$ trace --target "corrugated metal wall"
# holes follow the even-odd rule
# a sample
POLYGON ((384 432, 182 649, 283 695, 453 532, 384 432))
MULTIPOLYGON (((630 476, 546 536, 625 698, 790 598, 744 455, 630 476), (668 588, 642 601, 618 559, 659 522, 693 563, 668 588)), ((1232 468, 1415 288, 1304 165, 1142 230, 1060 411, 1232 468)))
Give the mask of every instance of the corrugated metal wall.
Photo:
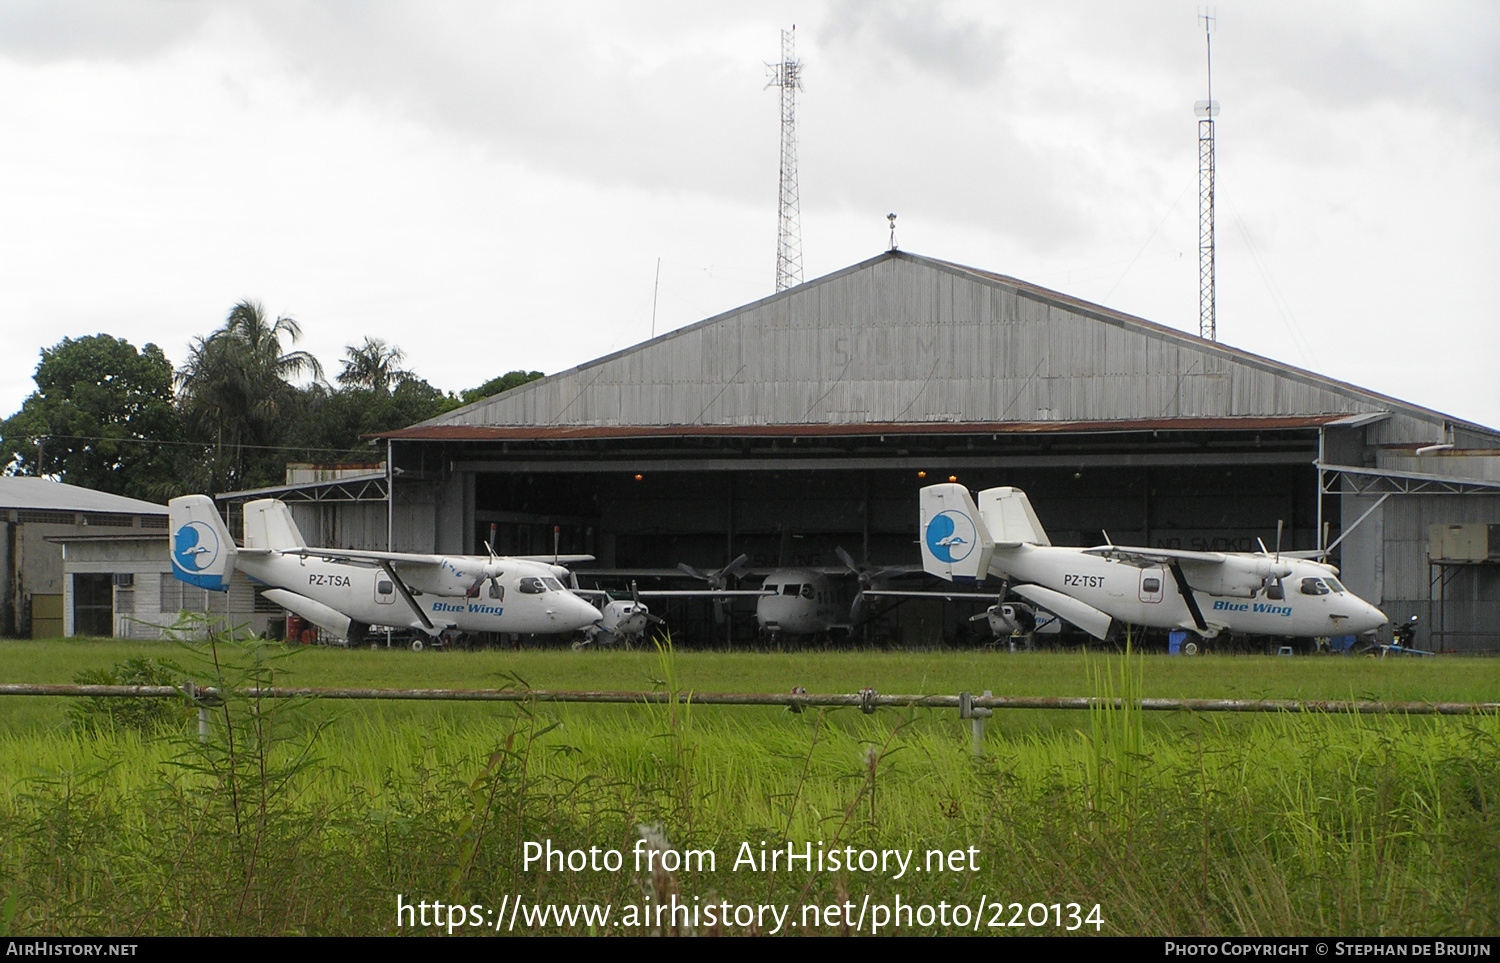
MULTIPOLYGON (((1429 574, 1427 559, 1429 524, 1500 523, 1500 495, 1396 495, 1381 507, 1383 536, 1383 610, 1397 625, 1416 614, 1420 620, 1419 643, 1426 645, 1440 621, 1435 607, 1430 613, 1427 593, 1429 574)), ((1500 565, 1474 565, 1451 570, 1441 620, 1447 632, 1441 647, 1463 651, 1500 649, 1500 565)))

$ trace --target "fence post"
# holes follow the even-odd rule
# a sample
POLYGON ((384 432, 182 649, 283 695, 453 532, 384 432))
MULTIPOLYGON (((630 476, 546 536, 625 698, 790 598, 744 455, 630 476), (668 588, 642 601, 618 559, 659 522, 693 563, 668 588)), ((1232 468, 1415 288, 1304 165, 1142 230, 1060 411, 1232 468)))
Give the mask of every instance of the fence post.
MULTIPOLYGON (((970 711, 972 735, 972 752, 975 759, 984 757, 985 739, 985 727, 986 719, 993 715, 993 710, 981 707, 975 708, 971 706, 970 711)), ((992 696, 992 690, 984 690, 983 697, 987 698, 992 696)))
POLYGON ((198 703, 198 734, 200 742, 205 744, 209 741, 210 731, 210 720, 208 708, 197 700, 197 688, 195 683, 187 680, 182 687, 185 694, 191 701, 198 703))

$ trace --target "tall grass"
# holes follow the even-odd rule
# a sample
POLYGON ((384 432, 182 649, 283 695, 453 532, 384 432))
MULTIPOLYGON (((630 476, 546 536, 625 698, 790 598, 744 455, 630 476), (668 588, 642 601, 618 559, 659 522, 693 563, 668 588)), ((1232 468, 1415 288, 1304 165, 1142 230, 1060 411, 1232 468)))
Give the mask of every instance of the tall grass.
MULTIPOLYGON (((966 730, 951 711, 811 712, 656 705, 635 708, 523 703, 462 715, 331 715, 326 706, 233 701, 215 708, 211 742, 199 744, 192 729, 157 737, 120 729, 0 733, 0 876, 0 902, 12 933, 394 933, 394 894, 494 906, 516 893, 530 900, 639 902, 646 893, 760 902, 972 900, 1100 904, 1106 934, 1494 934, 1500 915, 1500 719, 1268 716, 1251 720, 1181 714, 1170 726, 1146 726, 1138 702, 1148 683, 1146 661, 1133 654, 1091 661, 1079 688, 1121 703, 1045 730, 992 725, 985 758, 971 756, 966 730), (739 843, 774 846, 790 841, 883 849, 978 849, 978 871, 911 874, 898 881, 876 873, 732 872, 739 843), (716 851, 717 870, 655 875, 523 871, 521 844, 546 838, 563 847, 630 849, 648 830, 659 844, 716 851)), ((218 646, 202 681, 261 681, 282 670, 266 649, 218 646)), ((665 642, 647 669, 666 691, 690 692, 688 661, 665 642)))

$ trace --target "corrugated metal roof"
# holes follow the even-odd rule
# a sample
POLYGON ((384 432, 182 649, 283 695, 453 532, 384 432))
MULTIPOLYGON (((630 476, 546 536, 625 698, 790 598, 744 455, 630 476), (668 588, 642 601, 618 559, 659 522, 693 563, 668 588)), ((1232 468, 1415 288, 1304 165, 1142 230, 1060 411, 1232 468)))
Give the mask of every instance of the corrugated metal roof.
POLYGON ((404 440, 488 441, 620 439, 674 437, 841 437, 928 434, 1018 434, 1171 431, 1239 431, 1309 429, 1333 423, 1344 416, 1332 414, 1324 415, 1253 418, 1175 418, 1073 422, 988 422, 795 424, 787 425, 595 426, 589 425, 549 426, 419 425, 378 436, 404 440))
POLYGON ((126 497, 87 489, 43 478, 0 476, 0 509, 65 511, 157 515, 167 515, 166 506, 126 497))
MULTIPOLYGON (((672 434, 756 434, 768 423, 805 435, 804 424, 820 424, 833 433, 881 433, 889 425, 948 423, 1024 425, 1130 424, 1159 419, 1254 419, 1292 417, 1391 415, 1384 433, 1399 440, 1436 436, 1446 424, 1461 424, 1492 437, 1499 432, 1010 277, 903 252, 889 252, 824 277, 434 418, 407 431, 443 427, 588 428, 592 437, 625 437, 602 428, 665 427, 672 434)), ((395 432, 393 438, 443 437, 395 432)))

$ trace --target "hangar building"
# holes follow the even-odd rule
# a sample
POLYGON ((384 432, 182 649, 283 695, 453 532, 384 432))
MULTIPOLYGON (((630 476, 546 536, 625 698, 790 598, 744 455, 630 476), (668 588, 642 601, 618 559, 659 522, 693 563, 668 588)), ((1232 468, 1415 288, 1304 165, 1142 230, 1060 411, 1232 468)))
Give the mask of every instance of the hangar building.
POLYGON ((1453 651, 1500 650, 1500 455, 1497 431, 998 274, 893 250, 800 286, 382 437, 387 465, 357 476, 226 496, 231 504, 262 493, 291 498, 305 532, 329 545, 459 553, 480 552, 493 527, 501 554, 550 552, 591 553, 608 569, 715 568, 744 551, 758 564, 837 564, 836 545, 877 564, 916 563, 917 492, 921 485, 953 476, 972 489, 1011 484, 1026 490, 1055 545, 1116 544, 1252 551, 1284 522, 1287 550, 1332 545, 1347 586, 1398 620, 1421 616, 1420 644, 1453 651))

